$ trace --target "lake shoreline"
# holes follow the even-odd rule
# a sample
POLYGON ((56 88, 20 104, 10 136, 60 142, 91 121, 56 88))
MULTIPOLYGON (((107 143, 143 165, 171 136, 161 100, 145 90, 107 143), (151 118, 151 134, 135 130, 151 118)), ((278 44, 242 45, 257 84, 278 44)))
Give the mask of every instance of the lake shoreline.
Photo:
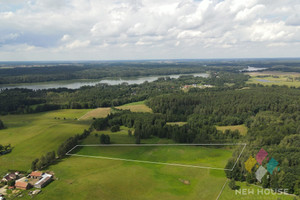
POLYGON ((46 89, 56 89, 60 88, 77 89, 84 86, 94 86, 98 84, 119 85, 123 83, 128 83, 129 85, 136 84, 141 84, 147 81, 150 82, 156 81, 160 78, 164 77, 168 77, 177 79, 181 76, 188 76, 190 75, 198 77, 202 77, 206 78, 209 77, 209 73, 193 73, 191 74, 177 74, 148 76, 128 77, 112 77, 100 79, 81 79, 65 80, 57 81, 39 82, 31 83, 9 84, 0 84, 0 90, 20 88, 27 89, 39 90, 46 89))

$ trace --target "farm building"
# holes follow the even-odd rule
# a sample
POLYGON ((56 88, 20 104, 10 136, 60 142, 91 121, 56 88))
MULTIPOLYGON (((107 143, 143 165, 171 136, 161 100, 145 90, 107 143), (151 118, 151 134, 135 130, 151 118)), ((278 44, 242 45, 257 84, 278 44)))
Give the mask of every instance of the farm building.
POLYGON ((52 181, 52 175, 45 173, 42 175, 42 177, 39 181, 34 184, 34 187, 37 188, 42 188, 44 187, 52 181))
POLYGON ((43 173, 44 172, 37 171, 33 171, 32 173, 31 171, 30 178, 35 179, 40 179, 42 177, 43 173))
POLYGON ((9 173, 7 174, 3 177, 2 182, 7 182, 12 180, 16 180, 17 179, 17 175, 14 173, 9 173))
POLYGON ((20 181, 16 181, 15 186, 16 189, 26 190, 30 188, 30 184, 26 182, 20 181))

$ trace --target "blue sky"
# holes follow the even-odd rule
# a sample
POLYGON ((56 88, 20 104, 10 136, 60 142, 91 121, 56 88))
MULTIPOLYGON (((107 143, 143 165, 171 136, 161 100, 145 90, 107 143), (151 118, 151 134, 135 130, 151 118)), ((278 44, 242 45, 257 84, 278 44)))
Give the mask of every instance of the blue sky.
POLYGON ((196 1, 190 0, 68 0, 33 0, 29 1, 19 0, 0 0, 0 61, 35 60, 103 60, 126 59, 170 59, 193 58, 240 58, 263 57, 299 57, 300 47, 300 0, 294 0, 201 0, 196 1))

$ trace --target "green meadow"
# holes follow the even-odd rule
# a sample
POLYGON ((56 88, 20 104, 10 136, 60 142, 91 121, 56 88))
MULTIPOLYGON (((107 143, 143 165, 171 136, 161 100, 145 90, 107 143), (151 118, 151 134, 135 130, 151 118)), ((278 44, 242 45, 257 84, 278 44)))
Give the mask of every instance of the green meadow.
POLYGON ((1 119, 7 128, 0 131, 0 144, 11 144, 13 148, 12 152, 6 155, 0 156, 0 174, 4 173, 9 169, 13 169, 25 171, 30 170, 31 162, 35 159, 50 151, 57 150, 58 146, 65 140, 71 136, 78 134, 89 127, 90 123, 89 121, 79 121, 75 119, 85 114, 89 110, 57 110, 59 111, 54 111, 35 114, 17 115, 11 115, 1 116, 1 119))
POLYGON ((219 131, 226 132, 224 131, 229 130, 233 131, 237 130, 239 131, 241 135, 246 135, 248 131, 248 129, 243 123, 242 125, 238 125, 224 126, 216 126, 217 130, 221 130, 219 131))
MULTIPOLYGON (((175 200, 185 199, 206 200, 216 199, 226 181, 224 170, 204 169, 163 165, 110 160, 94 158, 70 156, 62 160, 46 169, 54 172, 56 179, 34 198, 43 200, 54 199, 107 199, 111 200, 118 199, 165 199, 175 200)), ((59 145, 69 137, 79 133, 88 128, 91 122, 90 120, 76 120, 91 110, 59 110, 48 112, 25 115, 11 115, 0 116, 7 128, 0 131, 0 138, 1 144, 11 144, 14 148, 12 152, 0 157, 0 172, 2 176, 9 169, 21 170, 25 171, 30 170, 31 161, 50 151, 56 150, 59 145)), ((108 147, 85 147, 77 149, 76 154, 98 156, 106 156, 160 162, 197 165, 202 166, 223 168, 234 149, 229 147, 217 148, 186 146, 160 146, 158 147, 128 147, 124 148, 108 147)), ((103 133, 109 135, 113 144, 135 143, 135 136, 128 136, 128 130, 135 131, 122 125, 120 131, 112 133, 110 130, 94 131, 81 144, 100 144, 99 136, 103 133)), ((173 144, 172 140, 154 137, 142 141, 142 143, 155 144, 173 144)), ((220 199, 243 199, 226 186, 220 199)), ((25 191, 22 199, 31 199, 25 191)), ((280 195, 280 199, 292 199, 292 197, 280 195)), ((237 183, 243 187, 248 187, 243 183, 237 183)), ((278 198, 265 198, 260 198, 274 200, 278 198)), ((260 199, 255 197, 251 199, 260 199)))
POLYGON ((273 71, 275 72, 271 72, 265 71, 267 72, 258 72, 246 73, 249 74, 251 76, 249 80, 245 83, 252 84, 261 84, 267 86, 277 85, 281 86, 296 87, 300 87, 300 81, 299 79, 300 75, 299 73, 289 72, 291 73, 285 72, 279 72, 273 71))
POLYGON ((225 168, 226 162, 227 164, 227 159, 231 157, 232 153, 232 149, 224 148, 209 147, 195 146, 86 146, 82 147, 77 147, 73 153, 77 155, 94 156, 96 157, 99 156, 115 158, 128 159, 155 162, 172 163, 208 167, 225 168))

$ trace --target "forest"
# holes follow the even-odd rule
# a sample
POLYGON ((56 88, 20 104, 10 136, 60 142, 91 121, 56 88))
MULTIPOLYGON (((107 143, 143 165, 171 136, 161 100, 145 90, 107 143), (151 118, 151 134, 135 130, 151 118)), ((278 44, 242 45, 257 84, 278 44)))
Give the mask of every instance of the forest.
POLYGON ((188 60, 144 61, 108 62, 72 62, 58 63, 54 62, 50 63, 44 62, 4 62, 0 63, 0 84, 25 83, 68 80, 81 79, 98 79, 110 77, 131 77, 155 75, 186 74, 191 73, 200 73, 208 71, 218 71, 237 72, 248 67, 249 66, 261 68, 266 68, 272 71, 277 71, 300 72, 299 63, 299 59, 233 59, 223 59, 211 60, 205 59, 203 60, 188 60))
POLYGON ((128 86, 127 84, 115 85, 99 84, 95 86, 85 86, 75 90, 68 89, 64 88, 43 90, 15 89, 7 89, 0 92, 0 114, 17 113, 32 113, 60 109, 76 109, 87 108, 106 107, 117 106, 132 102, 144 100, 158 95, 172 93, 184 93, 180 87, 187 84, 211 84, 223 88, 229 87, 225 83, 230 84, 234 84, 230 87, 239 87, 244 84, 248 77, 247 75, 224 72, 220 72, 216 73, 212 73, 211 78, 196 77, 190 76, 182 76, 178 79, 164 78, 160 78, 156 81, 150 83, 146 82, 140 85, 136 84, 128 86))

